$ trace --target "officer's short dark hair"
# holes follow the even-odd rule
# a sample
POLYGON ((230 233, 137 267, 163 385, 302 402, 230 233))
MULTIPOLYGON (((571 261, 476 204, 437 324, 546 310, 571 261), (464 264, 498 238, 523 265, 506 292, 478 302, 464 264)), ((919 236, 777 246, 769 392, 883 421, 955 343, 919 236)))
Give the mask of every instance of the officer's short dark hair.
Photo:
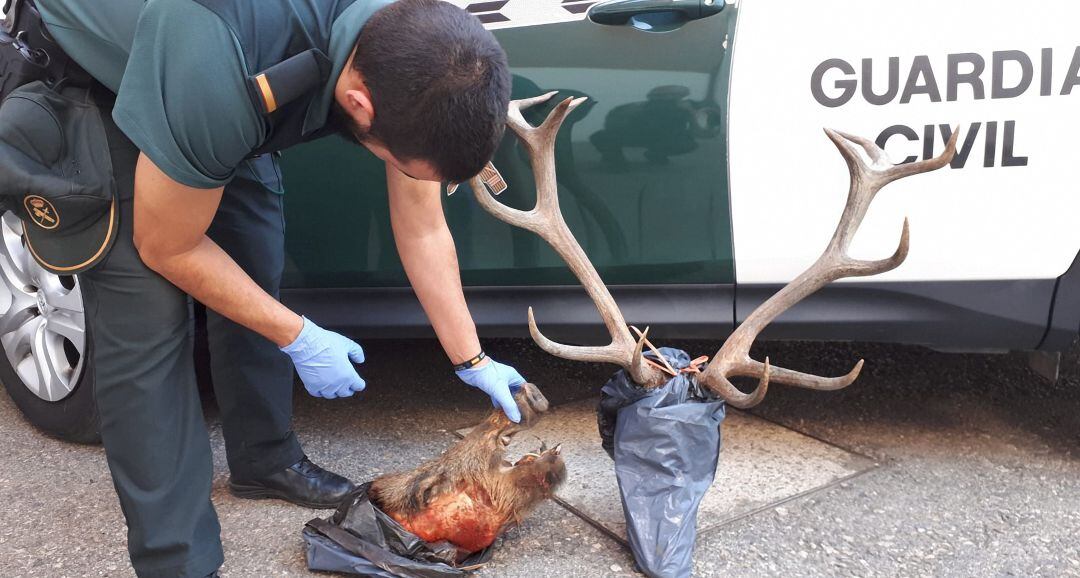
POLYGON ((425 160, 432 163, 443 179, 458 182, 474 177, 491 158, 503 135, 510 93, 511 80, 505 53, 494 37, 476 17, 457 7, 439 0, 400 0, 375 13, 365 25, 358 39, 353 65, 363 76, 375 109, 375 118, 367 134, 382 143, 394 156, 404 160, 425 160))

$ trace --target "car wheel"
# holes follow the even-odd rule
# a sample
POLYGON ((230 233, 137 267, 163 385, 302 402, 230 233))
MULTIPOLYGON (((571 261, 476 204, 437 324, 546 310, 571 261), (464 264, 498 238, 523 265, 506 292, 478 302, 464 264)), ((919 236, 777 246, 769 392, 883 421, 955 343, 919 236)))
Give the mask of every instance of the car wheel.
POLYGON ((0 219, 0 349, 0 379, 11 398, 29 421, 47 434, 66 440, 82 443, 94 443, 100 440, 97 407, 94 394, 94 372, 89 370, 92 344, 90 332, 85 322, 82 293, 78 278, 74 276, 59 276, 45 270, 30 255, 24 240, 22 222, 13 212, 6 212, 0 219))

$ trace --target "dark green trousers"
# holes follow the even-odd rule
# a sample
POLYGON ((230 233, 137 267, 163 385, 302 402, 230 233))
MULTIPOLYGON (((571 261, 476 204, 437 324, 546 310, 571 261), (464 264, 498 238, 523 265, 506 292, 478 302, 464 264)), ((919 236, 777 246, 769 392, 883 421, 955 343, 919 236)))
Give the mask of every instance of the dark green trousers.
MULTIPOLYGON (((79 278, 83 288, 103 440, 112 477, 128 527, 128 545, 132 563, 139 576, 206 576, 223 563, 219 523, 210 499, 212 468, 211 452, 195 379, 188 296, 143 264, 132 242, 132 196, 137 150, 110 121, 108 109, 103 110, 121 202, 119 237, 106 260, 79 278)), ((273 343, 211 312, 207 323, 215 391, 221 410, 228 462, 233 476, 246 479, 288 467, 303 456, 291 427, 292 366, 273 343)), ((277 295, 284 259, 282 198, 257 183, 239 179, 229 185, 209 233, 267 292, 277 295)))

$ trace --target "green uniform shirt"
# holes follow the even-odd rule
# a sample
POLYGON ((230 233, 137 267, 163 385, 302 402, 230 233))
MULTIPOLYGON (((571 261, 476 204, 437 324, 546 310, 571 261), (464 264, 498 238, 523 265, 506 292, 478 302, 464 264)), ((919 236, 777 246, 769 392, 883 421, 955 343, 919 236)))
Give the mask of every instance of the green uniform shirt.
MULTIPOLYGON (((247 77, 260 71, 247 71, 239 42, 224 21, 212 11, 192 0, 35 0, 51 33, 67 53, 93 76, 117 94, 113 117, 119 127, 161 170, 179 183, 198 188, 222 187, 236 175, 238 168, 254 172, 245 161, 266 139, 267 126, 259 111, 254 107, 245 84, 247 77)), ((331 28, 329 57, 333 64, 329 83, 309 108, 304 129, 317 129, 326 123, 336 81, 344 67, 365 21, 387 1, 357 0, 338 17, 331 28)))

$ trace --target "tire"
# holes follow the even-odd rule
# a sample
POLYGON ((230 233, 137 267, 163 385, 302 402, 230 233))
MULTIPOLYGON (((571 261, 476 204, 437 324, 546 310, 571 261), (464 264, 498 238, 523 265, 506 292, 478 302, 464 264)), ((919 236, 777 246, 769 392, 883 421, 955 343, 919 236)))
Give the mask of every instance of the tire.
POLYGON ((94 372, 89 370, 92 357, 92 338, 90 328, 86 327, 81 289, 77 277, 56 275, 42 269, 29 254, 22 233, 22 223, 14 213, 6 212, 0 219, 0 380, 11 398, 29 422, 47 434, 68 441, 87 444, 100 442, 98 410, 95 398, 94 372))

